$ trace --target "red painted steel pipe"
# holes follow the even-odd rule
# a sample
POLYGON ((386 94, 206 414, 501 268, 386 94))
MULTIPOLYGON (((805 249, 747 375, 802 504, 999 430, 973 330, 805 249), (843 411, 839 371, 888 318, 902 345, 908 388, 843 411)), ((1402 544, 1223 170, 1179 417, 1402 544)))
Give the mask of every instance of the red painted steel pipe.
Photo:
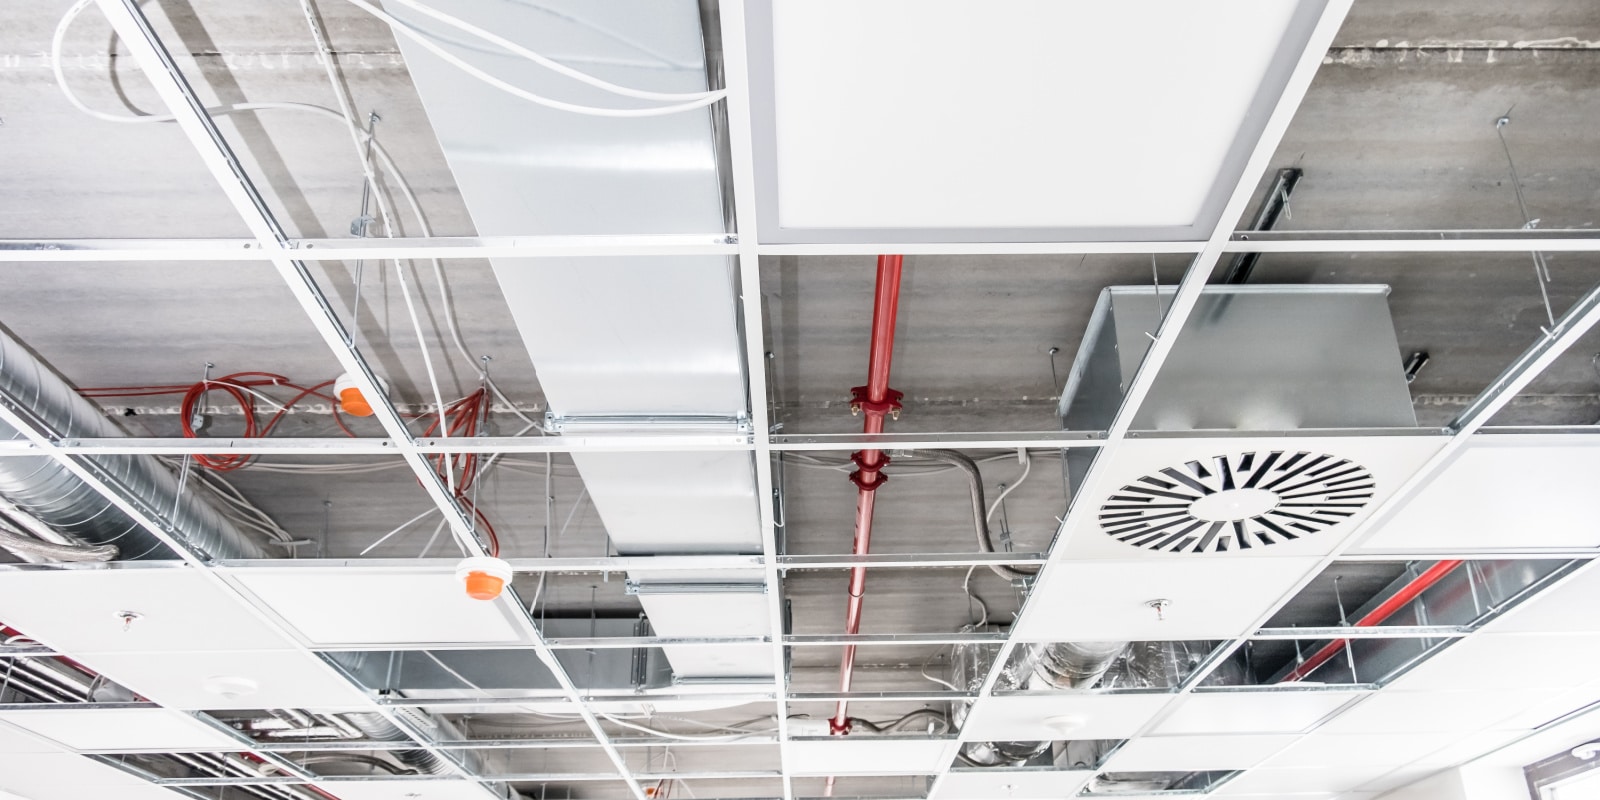
MULTIPOLYGON (((1465 562, 1458 560, 1439 561, 1423 572, 1356 622, 1353 627, 1374 627, 1385 621, 1447 576, 1465 562)), ((1324 646, 1283 678, 1280 682, 1289 682, 1302 680, 1335 655, 1344 647, 1348 640, 1338 639, 1324 646)))
MULTIPOLYGON (((852 388, 852 409, 864 415, 864 434, 877 434, 883 431, 886 416, 898 416, 901 394, 889 388, 889 382, 903 261, 901 255, 885 255, 878 258, 867 385, 852 388)), ((881 472, 890 460, 882 450, 868 449, 855 452, 852 457, 858 468, 849 478, 858 488, 853 554, 864 555, 869 552, 876 489, 888 479, 881 472)), ((859 634, 866 580, 866 567, 852 567, 849 583, 846 620, 846 635, 859 634)), ((842 655, 839 684, 841 693, 850 691, 856 646, 846 645, 842 655)), ((831 733, 844 734, 850 730, 846 700, 841 700, 830 723, 831 733)))

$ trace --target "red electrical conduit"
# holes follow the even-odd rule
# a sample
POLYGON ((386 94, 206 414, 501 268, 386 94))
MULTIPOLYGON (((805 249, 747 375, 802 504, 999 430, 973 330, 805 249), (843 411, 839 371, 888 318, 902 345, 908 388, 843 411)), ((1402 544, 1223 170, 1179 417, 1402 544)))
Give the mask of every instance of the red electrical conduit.
MULTIPOLYGON (((867 385, 852 388, 852 410, 864 415, 863 432, 869 435, 883 433, 885 416, 898 416, 902 394, 889 388, 889 383, 903 260, 901 255, 882 255, 878 259, 870 345, 867 385)), ((853 555, 864 555, 869 553, 875 492, 887 479, 881 471, 889 462, 888 456, 878 449, 866 449, 853 453, 851 458, 858 468, 849 478, 858 488, 853 555)), ((846 619, 846 635, 859 634, 866 580, 866 567, 852 567, 849 583, 846 619)), ((841 661, 839 687, 842 694, 851 689, 855 645, 845 645, 841 661)), ((829 727, 833 734, 847 734, 850 729, 846 700, 841 699, 829 727)))
MULTIPOLYGON (((1448 560, 1437 562, 1361 618, 1355 622, 1353 627, 1372 627, 1381 624, 1450 574, 1465 562, 1458 560, 1448 560)), ((1301 681, 1334 656, 1344 647, 1348 640, 1338 639, 1327 644, 1285 676, 1280 682, 1301 681)))

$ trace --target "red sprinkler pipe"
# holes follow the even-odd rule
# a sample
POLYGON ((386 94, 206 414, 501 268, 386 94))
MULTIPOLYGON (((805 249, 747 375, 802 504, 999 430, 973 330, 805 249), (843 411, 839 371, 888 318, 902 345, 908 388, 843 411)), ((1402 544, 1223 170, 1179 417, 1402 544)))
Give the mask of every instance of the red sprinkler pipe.
MULTIPOLYGON (((1379 625, 1447 576, 1465 562, 1458 560, 1438 561, 1357 621, 1353 627, 1371 627, 1379 625)), ((1290 682, 1302 680, 1335 655, 1344 647, 1348 640, 1338 639, 1324 646, 1283 678, 1280 682, 1290 682)))
MULTIPOLYGON (((878 258, 867 385, 852 388, 852 412, 864 415, 864 434, 882 434, 886 415, 898 418, 902 393, 889 388, 889 382, 903 259, 901 255, 885 255, 878 258)), ((858 488, 853 555, 864 555, 869 553, 875 492, 888 478, 881 472, 890 460, 881 449, 865 449, 854 453, 851 458, 858 468, 849 478, 858 488)), ((856 566, 851 571, 847 600, 846 635, 859 634, 866 580, 866 567, 856 566)), ((850 692, 855 652, 854 644, 845 646, 840 667, 840 693, 850 692)), ((829 723, 832 734, 847 734, 850 729, 846 700, 840 700, 836 713, 829 723)))

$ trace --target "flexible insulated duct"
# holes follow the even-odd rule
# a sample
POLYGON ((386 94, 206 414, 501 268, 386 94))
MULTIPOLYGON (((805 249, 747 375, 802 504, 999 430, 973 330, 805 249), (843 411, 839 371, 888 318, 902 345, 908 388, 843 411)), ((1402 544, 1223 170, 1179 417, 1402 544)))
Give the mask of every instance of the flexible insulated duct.
MULTIPOLYGON (((48 456, 0 457, 0 497, 60 532, 92 545, 116 545, 121 560, 172 558, 160 540, 58 462, 48 456)), ((204 557, 215 559, 260 559, 270 557, 263 547, 238 529, 211 506, 192 495, 180 495, 176 476, 151 455, 97 455, 80 457, 107 481, 131 496, 141 498, 154 511, 165 516, 174 535, 204 557)), ((0 329, 0 400, 57 438, 120 438, 128 435, 7 333, 0 329)), ((24 433, 0 420, 0 439, 22 439, 24 433)))

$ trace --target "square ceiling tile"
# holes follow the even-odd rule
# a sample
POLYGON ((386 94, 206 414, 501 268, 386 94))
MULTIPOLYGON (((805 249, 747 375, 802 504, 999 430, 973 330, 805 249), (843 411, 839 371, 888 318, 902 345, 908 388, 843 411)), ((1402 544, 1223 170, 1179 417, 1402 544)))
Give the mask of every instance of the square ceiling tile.
POLYGON ((850 737, 836 740, 798 740, 790 742, 786 764, 787 769, 795 775, 897 775, 902 774, 919 775, 936 774, 948 766, 953 755, 950 740, 878 740, 868 737, 850 737))
POLYGON ((283 708, 314 709, 367 709, 372 706, 369 698, 317 657, 300 651, 264 651, 260 652, 120 653, 84 654, 79 661, 154 702, 174 708, 192 710, 283 708))
POLYGON ((1270 558, 1321 557, 1331 553, 1447 441, 1441 436, 1212 437, 1148 435, 1132 439, 1101 454, 1094 464, 1105 480, 1074 502, 1078 509, 1065 526, 1056 549, 1066 560, 1146 558, 1188 564, 1270 558), (1248 535, 1249 548, 1242 548, 1230 521, 1238 519, 1248 533, 1271 533, 1264 519, 1295 537, 1248 535), (1330 514, 1327 524, 1269 513, 1273 510, 1304 515, 1308 508, 1325 508, 1330 514), (1203 552, 1170 552, 1184 549, 1182 534, 1203 552), (1362 487, 1355 498, 1343 496, 1351 481, 1362 487), (1217 502, 1229 498, 1249 501, 1237 506, 1217 502), (1279 510, 1278 503, 1297 503, 1279 510), (1172 507, 1150 508, 1151 502, 1172 507), (1128 499, 1149 496, 1151 501, 1128 499))
POLYGON ((1302 738, 1261 765, 1272 768, 1307 768, 1342 763, 1398 766, 1411 763, 1456 741, 1459 737, 1458 733, 1414 734, 1330 734, 1319 731, 1302 738))
POLYGON ((1592 524, 1600 509, 1600 497, 1592 489, 1592 476, 1600 472, 1600 441, 1586 435, 1536 435, 1475 435, 1447 467, 1428 482, 1413 498, 1360 545, 1362 550, 1446 551, 1462 552, 1474 549, 1575 548, 1600 548, 1600 527, 1592 524))
POLYGON ((1325 724, 1319 731, 1327 733, 1372 734, 1403 732, 1467 732, 1493 727, 1499 722, 1531 706, 1557 698, 1563 693, 1558 690, 1489 690, 1478 692, 1410 692, 1385 690, 1370 697, 1325 724))
POLYGON ((1104 766, 1104 770, 1120 772, 1153 771, 1224 771, 1246 769, 1259 764, 1295 741, 1296 735, 1227 735, 1144 737, 1129 741, 1116 751, 1104 766))
POLYGON ((1229 559, 1198 556, 1190 559, 1125 561, 1068 560, 1054 565, 1037 585, 1015 630, 1022 641, 1043 642, 1072 641, 1160 641, 1232 638, 1248 634, 1275 603, 1317 567, 1319 560, 1308 558, 1229 559), (1160 615, 1149 604, 1157 598, 1169 601, 1160 615))
POLYGON ((930 796, 931 800, 1055 800, 1076 795, 1095 773, 1091 771, 1018 771, 999 769, 953 771, 947 774, 935 792, 930 796))
POLYGON ((81 800, 98 797, 147 797, 176 798, 180 795, 152 785, 132 774, 84 756, 67 753, 43 754, 16 754, 0 753, 0 790, 13 792, 31 800, 81 800))
POLYGON ((16 754, 27 753, 59 753, 63 749, 54 742, 6 725, 0 725, 0 753, 16 754))
POLYGON ((1218 5, 1152 0, 1116 4, 897 0, 864 4, 834 0, 751 2, 747 12, 762 241, 1071 240, 1203 237, 1212 226, 1308 37, 1323 4, 1255 0, 1218 5), (1181 61, 1146 63, 1115 44, 1133 37, 1181 61), (1153 200, 1130 186, 1163 184, 1163 197, 1153 200), (1198 43, 1226 38, 1232 44, 1224 56, 1198 43))
POLYGON ((1206 692, 1189 695, 1155 730, 1159 734, 1249 733, 1297 733, 1310 727, 1348 703, 1365 695, 1364 693, 1331 691, 1265 691, 1261 692, 1206 692))
POLYGON ((133 709, 97 709, 41 708, 0 711, 0 720, 48 738, 70 749, 81 751, 120 752, 143 750, 230 752, 249 749, 247 745, 223 730, 186 714, 163 708, 133 709))
POLYGON ((366 645, 390 643, 503 643, 519 641, 519 630, 506 617, 503 602, 484 602, 468 597, 451 570, 393 572, 356 567, 350 568, 232 568, 229 575, 253 594, 314 646, 366 645))
POLYGON ((228 650, 270 650, 294 646, 240 599, 191 567, 8 572, 0 573, 0 618, 37 640, 64 652, 103 652, 228 650), (128 610, 140 615, 126 626, 119 614, 128 610))
POLYGON ((1600 651, 1600 635, 1565 634, 1561 635, 1522 634, 1502 635, 1480 633, 1453 644, 1391 682, 1388 688, 1402 691, 1417 690, 1432 691, 1537 688, 1576 688, 1595 681, 1596 676, 1591 663, 1600 651), (1531 680, 1527 669, 1534 664, 1539 665, 1537 680, 1531 680))
POLYGON ((363 781, 327 781, 317 784, 341 800, 501 800, 501 796, 474 782, 449 780, 429 781, 407 780, 363 781))
POLYGON ((1175 696, 1167 694, 1073 694, 1069 695, 1016 695, 985 698, 976 703, 961 732, 963 741, 987 741, 992 740, 1025 741, 1068 739, 1120 739, 1133 736, 1175 696))

